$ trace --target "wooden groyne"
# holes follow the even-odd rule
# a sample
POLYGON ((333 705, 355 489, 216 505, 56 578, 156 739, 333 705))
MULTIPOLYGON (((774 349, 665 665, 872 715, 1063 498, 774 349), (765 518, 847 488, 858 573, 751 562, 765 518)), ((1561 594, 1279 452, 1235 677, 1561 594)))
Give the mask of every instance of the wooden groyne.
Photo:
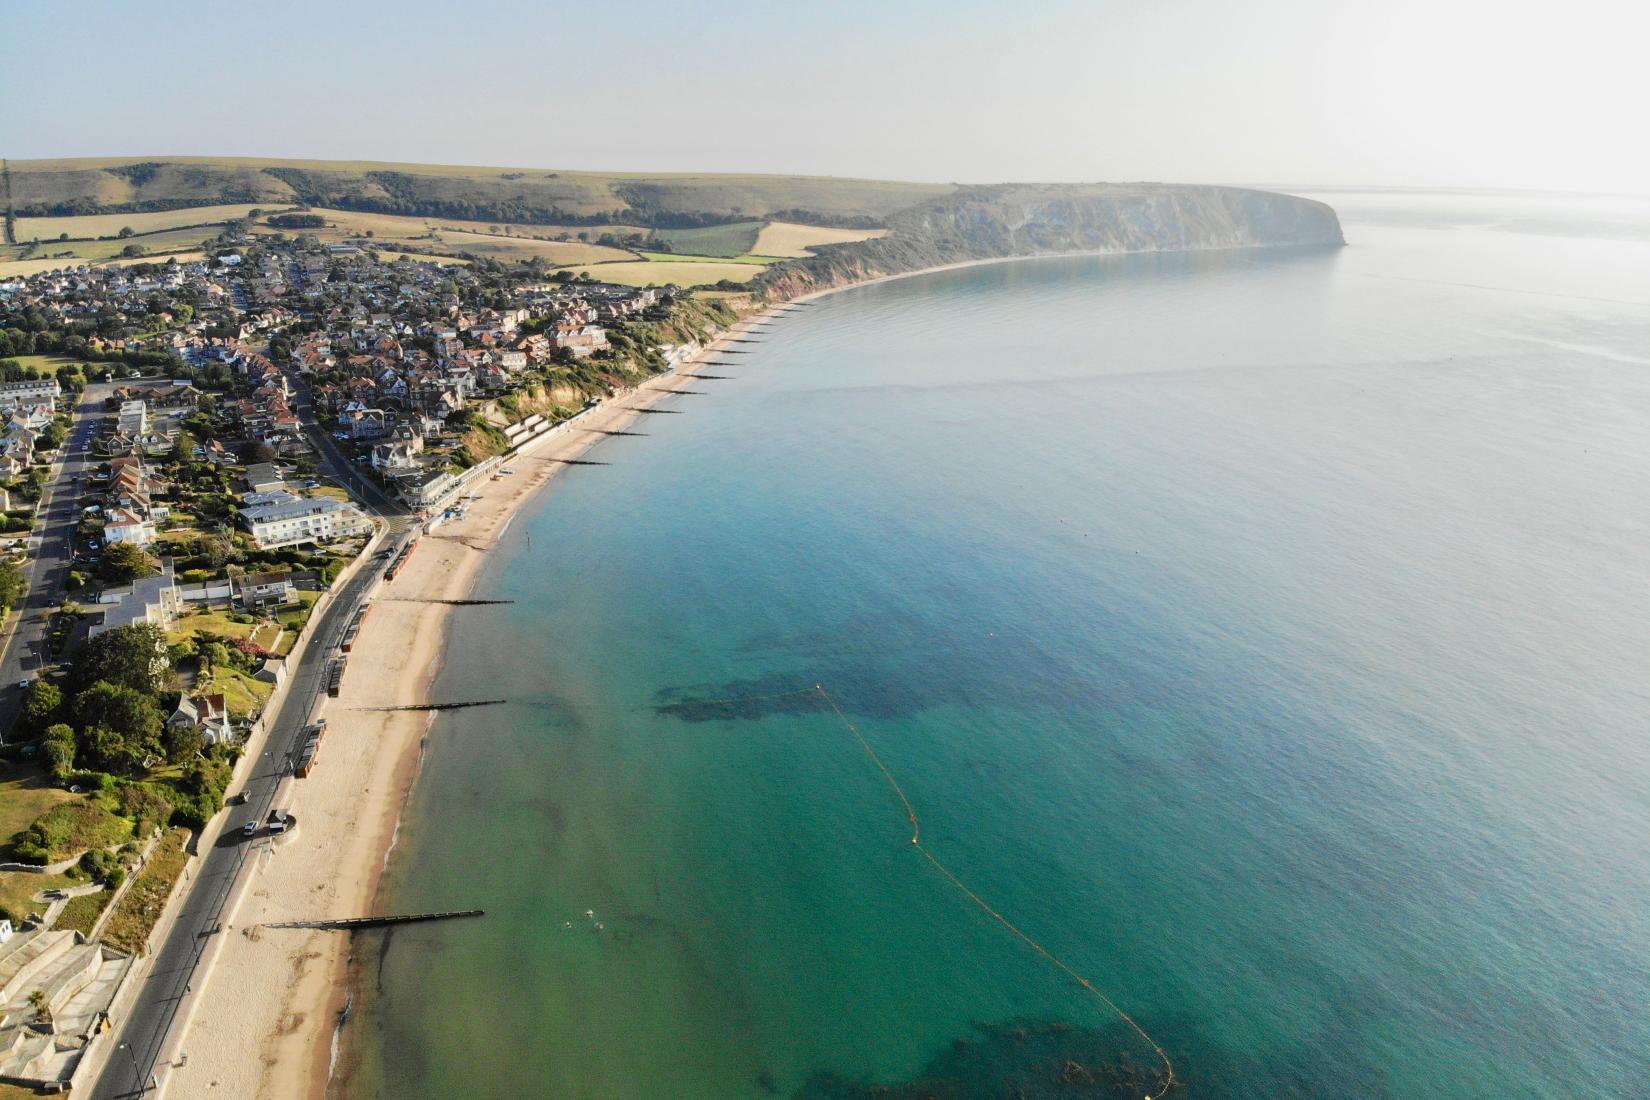
POLYGON ((691 378, 701 380, 731 380, 730 376, 725 376, 705 374, 682 374, 681 377, 691 378))
POLYGON ((376 916, 319 920, 276 922, 260 925, 264 928, 289 928, 319 930, 348 930, 433 921, 474 918, 484 916, 486 911, 479 909, 471 910, 376 916))
POLYGON ((436 604, 448 606, 487 606, 509 604, 513 604, 515 600, 501 599, 450 599, 407 597, 385 597, 386 602, 407 602, 427 604, 436 604))
POLYGON ((358 709, 380 712, 435 711, 442 711, 503 704, 509 701, 504 699, 483 700, 443 703, 408 704, 363 708, 358 709))
POLYGON ((648 433, 628 431, 591 428, 578 428, 577 430, 600 434, 605 436, 622 437, 646 437, 648 433))
POLYGON ((680 414, 683 410, 671 409, 645 408, 630 410, 639 414, 656 415, 673 415, 680 414))
POLYGON ((574 466, 606 466, 611 464, 607 462, 591 460, 562 458, 546 458, 542 461, 574 466))

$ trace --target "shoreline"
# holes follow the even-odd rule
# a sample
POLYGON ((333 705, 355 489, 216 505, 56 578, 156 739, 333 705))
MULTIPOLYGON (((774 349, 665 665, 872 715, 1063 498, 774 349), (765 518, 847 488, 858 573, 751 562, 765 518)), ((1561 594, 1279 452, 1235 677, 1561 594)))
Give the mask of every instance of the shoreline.
POLYGON ((435 712, 377 712, 366 708, 427 702, 444 660, 452 606, 424 601, 464 599, 469 595, 487 555, 499 545, 520 509, 567 467, 557 460, 580 457, 605 438, 601 431, 622 430, 650 407, 693 382, 682 373, 704 363, 759 322, 771 319, 787 307, 855 288, 941 272, 1027 260, 1126 255, 1159 250, 1067 252, 970 260, 829 286, 767 304, 730 324, 691 358, 534 441, 528 452, 505 460, 517 473, 473 486, 465 519, 444 521, 420 538, 419 547, 395 580, 383 583, 352 653, 340 696, 325 709, 332 721, 314 775, 295 784, 291 806, 306 826, 280 846, 286 857, 266 860, 230 918, 229 937, 182 1040, 199 1052, 166 1078, 172 1096, 302 1096, 322 1100, 355 1039, 339 1032, 338 1021, 354 988, 350 939, 319 931, 265 930, 259 926, 276 921, 364 915, 373 911, 423 762, 435 712))
POLYGON ((272 922, 361 915, 372 911, 423 761, 434 712, 393 712, 368 709, 428 701, 444 655, 452 606, 427 601, 463 599, 520 508, 567 467, 559 460, 579 457, 604 439, 603 431, 622 430, 648 409, 694 381, 683 375, 785 305, 778 302, 741 318, 672 370, 608 400, 532 442, 527 451, 504 460, 517 472, 500 480, 482 480, 470 488, 466 518, 445 521, 420 537, 418 548, 394 580, 381 583, 350 659, 340 693, 322 711, 330 720, 314 774, 291 785, 290 808, 302 823, 257 870, 227 922, 225 941, 181 1039, 186 1061, 165 1076, 169 1097, 224 1096, 325 1097, 335 1057, 336 1024, 349 993, 349 938, 318 931, 263 928, 272 922))

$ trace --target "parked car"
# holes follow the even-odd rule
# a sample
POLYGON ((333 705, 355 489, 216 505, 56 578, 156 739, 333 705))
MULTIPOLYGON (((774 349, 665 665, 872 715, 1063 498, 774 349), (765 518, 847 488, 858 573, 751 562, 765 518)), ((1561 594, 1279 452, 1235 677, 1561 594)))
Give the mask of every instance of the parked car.
POLYGON ((257 832, 259 825, 256 819, 245 822, 242 831, 244 836, 249 837, 254 836, 257 832))

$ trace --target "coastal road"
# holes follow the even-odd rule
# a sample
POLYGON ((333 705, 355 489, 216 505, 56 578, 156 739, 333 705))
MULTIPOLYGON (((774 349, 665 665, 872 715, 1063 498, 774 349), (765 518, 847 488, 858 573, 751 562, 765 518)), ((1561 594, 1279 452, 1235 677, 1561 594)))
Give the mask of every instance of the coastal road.
MULTIPOLYGON (((140 1084, 148 1081, 175 1028, 184 1022, 177 1012, 194 979, 200 957, 214 935, 223 935, 220 922, 244 863, 262 849, 263 837, 243 839, 239 834, 246 820, 266 821, 281 782, 290 772, 290 761, 301 745, 301 732, 317 698, 324 690, 323 674, 354 608, 380 575, 388 560, 377 554, 365 562, 309 627, 314 632, 291 677, 288 693, 274 716, 261 755, 242 764, 247 776, 238 790, 248 798, 244 805, 228 807, 200 837, 200 850, 169 935, 158 944, 132 1004, 103 1040, 109 1044, 103 1071, 89 1095, 100 1100, 140 1095, 140 1084)), ((394 548, 397 537, 391 535, 384 545, 394 548)))
POLYGON ((50 666, 46 646, 51 611, 61 604, 74 550, 74 533, 80 519, 78 479, 88 476, 97 463, 89 448, 99 420, 104 414, 103 403, 113 390, 113 382, 89 385, 72 410, 73 422, 36 509, 43 529, 31 538, 29 559, 23 568, 27 588, 12 628, 0 642, 0 742, 9 739, 23 700, 22 680, 37 678, 50 666))
POLYGON ((249 771, 238 792, 246 794, 245 805, 228 807, 200 837, 200 855, 175 903, 181 906, 164 941, 152 944, 153 958, 131 1006, 102 1041, 109 1043, 102 1072, 89 1094, 95 1100, 140 1096, 185 1018, 179 1010, 185 996, 191 994, 201 955, 214 935, 223 935, 222 915, 234 897, 234 887, 248 859, 261 849, 262 837, 244 839, 238 834, 247 820, 266 821, 283 779, 290 774, 292 758, 301 747, 301 734, 318 697, 324 692, 324 673, 355 607, 380 577, 391 555, 408 537, 409 516, 354 470, 314 419, 305 388, 301 388, 297 412, 317 452, 320 468, 360 497, 386 527, 380 550, 366 561, 309 625, 309 641, 296 667, 289 670, 290 685, 279 709, 266 716, 270 730, 259 757, 242 764, 249 771))

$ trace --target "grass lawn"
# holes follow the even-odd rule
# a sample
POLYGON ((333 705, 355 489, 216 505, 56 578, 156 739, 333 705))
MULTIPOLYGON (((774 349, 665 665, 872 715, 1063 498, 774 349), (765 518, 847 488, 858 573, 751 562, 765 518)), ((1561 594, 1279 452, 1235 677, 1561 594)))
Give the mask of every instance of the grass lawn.
POLYGON ((55 374, 59 368, 66 366, 80 369, 82 375, 89 364, 65 355, 48 354, 46 355, 22 355, 9 357, 25 369, 31 369, 55 374))
POLYGON ((226 611, 197 611, 180 617, 173 630, 167 633, 167 644, 173 644, 186 639, 199 637, 202 633, 237 639, 249 637, 255 631, 255 625, 233 622, 226 611))
POLYGON ((813 246, 851 242, 885 236, 887 229, 841 229, 780 222, 772 222, 763 228, 757 238, 752 250, 765 256, 782 257, 801 257, 809 255, 813 246))
POLYGON ((32 912, 43 913, 48 903, 33 901, 35 895, 44 890, 85 885, 87 880, 83 877, 76 879, 66 875, 45 875, 26 872, 2 872, 0 876, 0 908, 11 914, 14 919, 20 919, 32 912))
POLYGON ((685 229, 663 229, 655 231, 655 236, 669 242, 676 252, 703 256, 732 257, 752 252, 764 223, 755 220, 727 224, 685 229))
POLYGON ((231 716, 237 718, 247 717, 261 710, 273 691, 273 685, 253 678, 249 675, 224 666, 215 669, 210 677, 204 681, 196 681, 195 694, 224 693, 231 716))
POLYGON ((113 892, 107 889, 92 893, 71 898, 52 926, 54 930, 79 931, 88 935, 110 899, 113 892))
POLYGON ((276 620, 285 630, 277 650, 283 657, 290 651, 304 628, 321 593, 312 591, 300 591, 298 594, 300 602, 296 605, 282 609, 276 616, 276 620))
POLYGON ((119 949, 137 953, 144 950, 149 935, 160 915, 173 884, 187 863, 188 857, 183 846, 188 834, 184 829, 169 829, 155 848, 150 859, 139 872, 106 927, 104 939, 119 949))
POLYGON ((132 822, 111 812, 100 803, 86 798, 61 802, 34 820, 29 831, 43 834, 46 851, 45 863, 54 863, 88 850, 105 849, 133 839, 132 822))
POLYGON ((66 790, 51 785, 43 769, 36 766, 13 762, 6 765, 5 778, 0 781, 0 848, 8 847, 14 838, 37 819, 55 806, 68 801, 84 800, 85 796, 72 794, 66 790))

